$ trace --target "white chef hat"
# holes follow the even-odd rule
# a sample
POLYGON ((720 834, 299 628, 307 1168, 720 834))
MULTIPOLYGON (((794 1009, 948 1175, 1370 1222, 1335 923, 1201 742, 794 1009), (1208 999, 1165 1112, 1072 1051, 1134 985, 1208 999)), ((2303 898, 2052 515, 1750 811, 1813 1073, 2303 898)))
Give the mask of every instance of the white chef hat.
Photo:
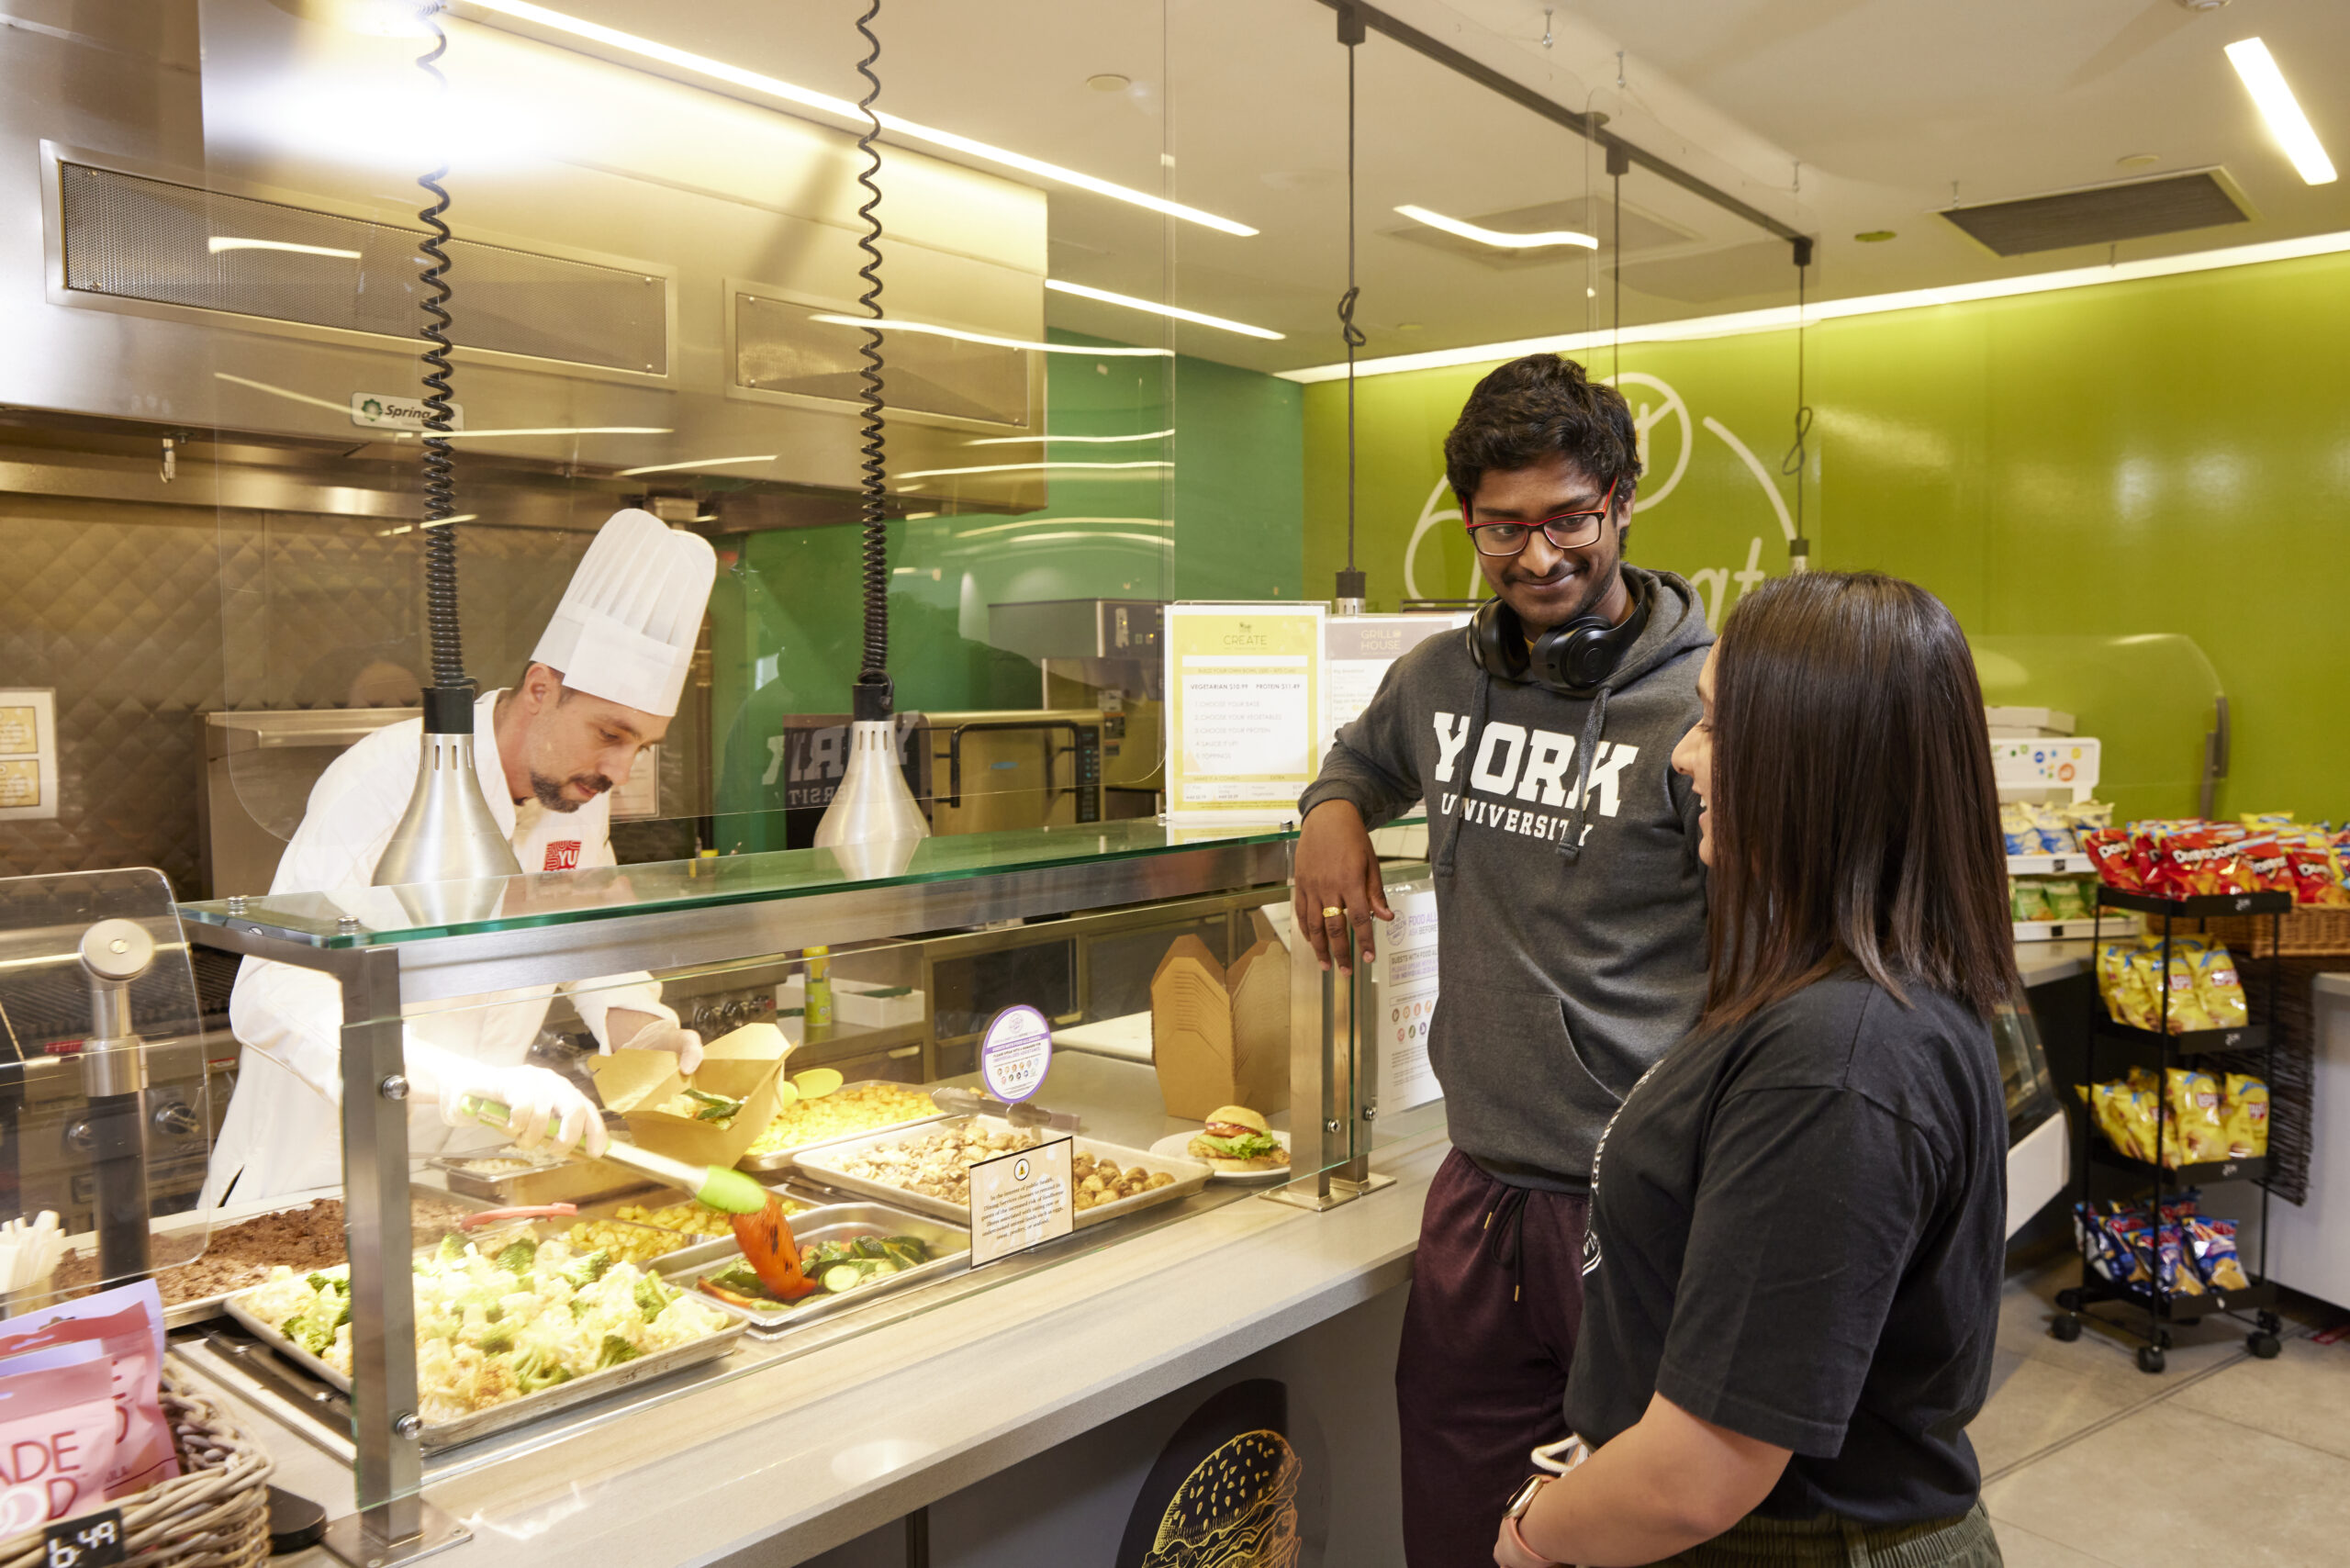
POLYGON ((675 714, 716 571, 715 553, 705 538, 671 529, 641 509, 619 510, 601 527, 576 571, 531 658, 561 672, 566 688, 664 717, 675 714))

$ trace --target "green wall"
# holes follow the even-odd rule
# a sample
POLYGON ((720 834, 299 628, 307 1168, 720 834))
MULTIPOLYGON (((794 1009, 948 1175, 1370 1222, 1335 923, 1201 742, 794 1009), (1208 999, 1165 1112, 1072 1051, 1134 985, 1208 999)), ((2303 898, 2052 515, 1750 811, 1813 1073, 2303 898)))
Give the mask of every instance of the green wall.
MULTIPOLYGON (((988 605, 1013 600, 1101 597, 1177 599, 1299 597, 1303 502, 1302 389, 1293 383, 1200 359, 1050 354, 1046 364, 1048 462, 1159 461, 1173 467, 1054 476, 1046 509, 1012 517, 979 513, 912 520, 890 526, 890 663, 900 709, 1035 708, 1041 698, 1035 665, 987 644, 988 605), (1147 437, 1173 431, 1152 441, 1079 442, 1067 437, 1147 437)), ((767 774, 767 742, 783 714, 846 711, 861 642, 857 528, 842 526, 755 532, 721 543, 722 574, 711 604, 717 790, 721 849, 769 847, 770 825, 753 819, 780 803, 767 774)), ((1054 331, 1054 342, 1109 347, 1101 341, 1054 331)))
MULTIPOLYGON (((1882 569, 1918 580, 1944 598, 1971 633, 1996 697, 2076 706, 2085 730, 2109 739, 2108 794, 2131 814, 2189 812, 2212 686, 2179 633, 2200 648, 2234 710, 2233 764, 2216 809, 2350 817, 2350 621, 2337 608, 2350 542, 2350 258, 2327 257, 1830 321, 1809 329, 1807 394, 1817 411, 1805 495, 1815 566, 1882 569)), ((1796 335, 1777 333, 1623 348, 1624 387, 1644 422, 1649 473, 1628 545, 1631 558, 1693 577, 1718 615, 1761 576, 1784 573, 1795 482, 1779 472, 1792 437, 1796 335)), ((1360 380, 1358 549, 1376 604, 1416 595, 1458 598, 1469 589, 1473 560, 1442 492, 1440 443, 1469 388, 1490 364, 1360 380)), ((1344 556, 1344 383, 1306 388, 1306 581, 1322 585, 1344 556)), ((1606 347, 1583 355, 1596 375, 1611 370, 1606 347)))

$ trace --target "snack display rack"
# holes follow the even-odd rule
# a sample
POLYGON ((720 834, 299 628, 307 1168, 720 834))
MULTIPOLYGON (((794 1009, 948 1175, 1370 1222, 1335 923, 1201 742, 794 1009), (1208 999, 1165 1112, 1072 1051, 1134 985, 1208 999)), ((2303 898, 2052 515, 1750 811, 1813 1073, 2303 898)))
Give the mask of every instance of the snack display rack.
MULTIPOLYGON (((2128 1309, 2120 1319, 2099 1316, 2098 1321, 2139 1338, 2136 1363, 2148 1374, 2164 1372, 2173 1325, 2189 1325, 2216 1315, 2251 1323, 2246 1344, 2255 1357, 2274 1358, 2280 1349, 2276 1288, 2267 1272, 2268 1207, 2266 1157, 2173 1166, 2131 1158, 2098 1140, 2091 1114, 2078 1118, 2078 1201, 2091 1201, 2096 1170, 2121 1170, 2142 1179, 2150 1214, 2159 1215, 2164 1201, 2194 1188, 2237 1182, 2259 1182, 2259 1239, 2255 1254, 2246 1258, 2248 1287, 2185 1296, 2165 1294, 2155 1282, 2142 1289, 2100 1277, 2084 1255, 2079 1286, 2058 1292, 2051 1335, 2064 1342, 2078 1339, 2090 1305, 2110 1302, 2128 1309)), ((2266 1080, 2273 1081, 2274 1046, 2270 1024, 2182 1033, 2169 1032, 2170 1001, 2167 986, 2161 989, 2161 1030, 2141 1029, 2109 1018, 2103 999, 2096 1000, 2081 1085, 2095 1083, 2100 1058, 2152 1068, 2165 1082, 2171 1068, 2219 1052, 2261 1052, 2266 1080)), ((2099 885, 2097 906, 2100 939, 2107 910, 2150 915, 2159 926, 2164 973, 2169 973, 2172 943, 2187 921, 2200 926, 2217 917, 2266 917, 2274 933, 2294 904, 2290 892, 2270 891, 2170 899, 2099 885)), ((2273 938, 2263 969, 2264 1019, 2274 1019, 2278 980, 2273 938)), ((2158 1155, 2165 1146, 2167 1096, 2158 1096, 2154 1148, 2158 1155)))

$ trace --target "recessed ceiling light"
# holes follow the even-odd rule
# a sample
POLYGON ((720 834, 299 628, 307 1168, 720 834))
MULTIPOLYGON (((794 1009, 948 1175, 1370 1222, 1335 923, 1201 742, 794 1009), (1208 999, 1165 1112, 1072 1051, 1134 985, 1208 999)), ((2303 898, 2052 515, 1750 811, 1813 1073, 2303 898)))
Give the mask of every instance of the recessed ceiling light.
POLYGON ((2161 155, 2154 152, 2137 152, 2119 157, 2116 162, 2118 166, 2125 168, 2136 168, 2152 166, 2161 162, 2161 155))
POLYGON ((1496 230, 1449 217, 1412 204, 1398 206, 1393 210, 1416 221, 1461 238, 1497 248, 1517 250, 1567 245, 1596 250, 1599 242, 1595 236, 1572 230, 1560 230, 1517 233, 1496 230))
MULTIPOLYGON (((868 120, 856 104, 741 67, 557 11, 529 0, 453 0, 460 15, 503 17, 630 53, 864 127, 868 120)), ((886 110, 876 111, 882 129, 896 138, 945 149, 1242 237, 1257 235, 1256 228, 953 132, 915 123, 886 110)))
POLYGON ((1880 243, 1894 240, 1897 236, 1896 231, 1888 230, 1873 230, 1855 233, 1852 237, 1856 241, 1865 243, 1880 243))
POLYGON ((1086 85, 1093 91, 1106 94, 1122 92, 1131 85, 1131 79, 1125 75, 1109 73, 1092 74, 1086 79, 1086 85))
POLYGON ((2214 11, 2225 7, 2232 0, 2178 0, 2178 4, 2184 8, 2192 12, 2202 12, 2214 11))
POLYGON ((1585 293, 1587 298, 1596 298, 1596 291, 1595 287, 1587 286, 1585 293))
POLYGON ((2265 43, 2256 36, 2230 45, 2224 50, 2285 152, 2307 185, 2332 184, 2337 176, 2333 165, 2265 43))

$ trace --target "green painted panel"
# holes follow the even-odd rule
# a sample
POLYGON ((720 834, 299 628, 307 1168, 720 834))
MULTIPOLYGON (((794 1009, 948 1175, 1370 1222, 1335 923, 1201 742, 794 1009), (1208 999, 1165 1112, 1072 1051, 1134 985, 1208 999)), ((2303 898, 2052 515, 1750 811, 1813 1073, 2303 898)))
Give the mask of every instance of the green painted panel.
MULTIPOLYGON (((1827 322, 1809 329, 1807 391, 1817 410, 1807 503, 1815 566, 1884 568, 1941 593, 1973 635, 2098 639, 2183 634, 2206 655, 2235 711, 2233 764, 2217 809, 2350 815, 2350 621, 2329 607, 2350 550, 2350 258, 2328 257, 1827 322)), ((1735 601, 1749 549, 1762 573, 1785 570, 1785 540, 1770 494, 1793 509, 1792 481, 1780 475, 1794 398, 1793 332, 1625 348, 1628 395, 1661 415, 1646 426, 1650 471, 1629 554, 1698 579, 1713 609, 1735 601), (1695 447, 1678 485, 1666 488, 1690 418, 1695 447)), ((1376 601, 1462 594, 1472 565, 1441 487, 1440 442, 1481 367, 1376 377, 1359 382, 1359 545, 1376 601)), ((2186 701, 2174 688, 2131 699, 2131 680, 2115 671, 2081 721, 2147 762, 2126 806, 2141 812, 2191 812, 2192 786, 2174 781, 2210 721, 2206 693, 2186 701)), ((1323 382, 1306 389, 1306 581, 1318 587, 1344 552, 1344 384, 1323 382)))

